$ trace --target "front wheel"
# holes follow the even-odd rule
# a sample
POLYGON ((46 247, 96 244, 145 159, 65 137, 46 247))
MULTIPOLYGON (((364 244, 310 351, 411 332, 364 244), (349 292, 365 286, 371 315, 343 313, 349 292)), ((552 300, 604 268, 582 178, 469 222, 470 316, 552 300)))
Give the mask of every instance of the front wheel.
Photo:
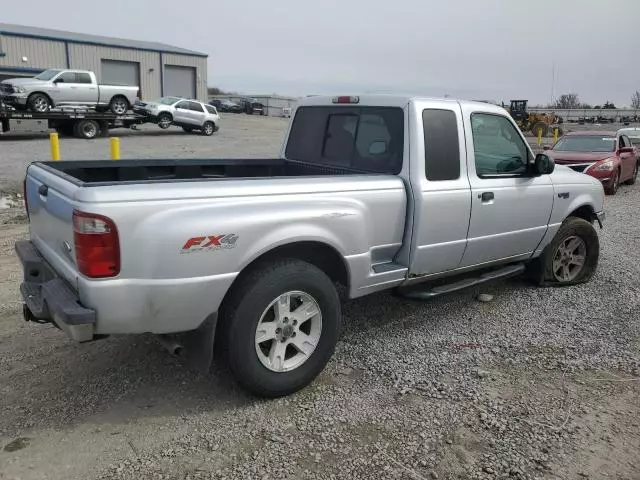
POLYGON ((243 388, 256 395, 268 397, 277 397, 290 394, 306 386, 323 370, 333 353, 338 339, 341 321, 341 310, 339 297, 333 282, 323 271, 308 263, 293 259, 285 259, 272 264, 267 264, 247 275, 234 289, 222 308, 221 327, 216 341, 234 378, 243 388))
POLYGON ((46 95, 37 93, 30 96, 28 100, 28 105, 30 110, 36 112, 40 113, 44 113, 48 112, 51 108, 51 103, 49 99, 46 95))
POLYGON ((617 192, 619 186, 620 178, 620 171, 616 170, 615 174, 608 187, 605 188, 605 193, 608 195, 615 195, 617 192))
POLYGON ((636 182, 638 174, 639 166, 640 165, 636 162, 632 176, 627 182, 628 185, 634 185, 636 182))
POLYGON ((551 242, 544 250, 541 256, 534 261, 529 267, 529 274, 539 285, 567 286, 579 284, 588 282, 592 277, 597 267, 599 256, 599 238, 592 224, 583 219, 575 217, 569 217, 562 225, 551 242))

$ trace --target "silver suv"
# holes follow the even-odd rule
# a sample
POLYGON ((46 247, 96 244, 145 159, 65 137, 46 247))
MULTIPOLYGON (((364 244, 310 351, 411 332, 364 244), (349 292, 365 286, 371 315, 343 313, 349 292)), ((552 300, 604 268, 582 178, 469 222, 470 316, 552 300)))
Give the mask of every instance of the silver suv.
POLYGON ((153 101, 136 103, 133 108, 134 112, 151 117, 163 129, 169 128, 172 124, 182 127, 185 132, 190 132, 197 130, 208 137, 220 129, 220 117, 215 107, 197 100, 168 96, 153 101))

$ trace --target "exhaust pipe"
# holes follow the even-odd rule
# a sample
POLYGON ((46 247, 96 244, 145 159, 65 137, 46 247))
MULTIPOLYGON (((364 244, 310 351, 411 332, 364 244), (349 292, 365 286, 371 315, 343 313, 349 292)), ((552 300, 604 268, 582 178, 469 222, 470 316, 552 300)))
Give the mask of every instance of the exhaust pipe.
POLYGON ((184 347, 174 339, 173 339, 171 335, 163 334, 158 334, 153 336, 159 344, 168 351, 171 355, 176 356, 180 356, 184 347))

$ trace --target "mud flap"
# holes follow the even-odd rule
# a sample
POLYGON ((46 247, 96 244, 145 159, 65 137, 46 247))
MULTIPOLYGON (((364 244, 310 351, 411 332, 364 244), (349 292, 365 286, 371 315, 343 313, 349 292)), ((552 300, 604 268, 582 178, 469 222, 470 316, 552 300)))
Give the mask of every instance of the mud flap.
POLYGON ((185 360, 189 367, 201 373, 209 373, 214 355, 214 343, 217 320, 217 314, 212 314, 202 323, 198 329, 184 333, 181 337, 184 346, 185 360))

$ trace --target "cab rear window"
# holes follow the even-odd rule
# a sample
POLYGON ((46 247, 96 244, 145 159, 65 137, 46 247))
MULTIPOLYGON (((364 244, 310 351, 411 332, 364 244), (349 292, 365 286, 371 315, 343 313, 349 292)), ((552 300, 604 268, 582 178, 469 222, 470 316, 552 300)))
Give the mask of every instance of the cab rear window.
POLYGON ((397 107, 356 107, 348 106, 340 107, 306 106, 298 109, 294 118, 285 153, 287 159, 322 165, 347 168, 359 171, 378 173, 395 174, 400 172, 402 165, 404 138, 404 111, 397 107))

